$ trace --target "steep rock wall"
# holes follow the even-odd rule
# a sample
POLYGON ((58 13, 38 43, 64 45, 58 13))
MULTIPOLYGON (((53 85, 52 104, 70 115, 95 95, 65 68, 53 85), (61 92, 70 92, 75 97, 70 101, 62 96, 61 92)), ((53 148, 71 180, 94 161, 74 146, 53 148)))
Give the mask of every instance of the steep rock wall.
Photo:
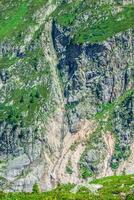
POLYGON ((92 119, 92 117, 98 115, 95 113, 103 113, 97 118, 100 122, 99 127, 93 138, 89 139, 90 141, 80 162, 80 166, 83 176, 87 172, 87 177, 92 175, 99 176, 110 175, 115 173, 121 162, 123 162, 129 157, 131 144, 133 143, 133 65, 133 60, 134 56, 133 47, 134 42, 133 37, 133 30, 128 31, 125 33, 121 33, 106 41, 98 44, 90 44, 79 45, 74 43, 69 35, 69 29, 64 29, 54 22, 53 25, 53 32, 52 32, 54 44, 59 60, 58 68, 63 82, 64 90, 64 98, 65 100, 69 130, 73 134, 79 130, 79 121, 82 119, 92 119), (108 151, 106 144, 103 138, 108 131, 112 132, 114 139, 113 152, 107 161, 108 168, 106 174, 103 171, 105 162, 104 157, 107 155, 108 151))

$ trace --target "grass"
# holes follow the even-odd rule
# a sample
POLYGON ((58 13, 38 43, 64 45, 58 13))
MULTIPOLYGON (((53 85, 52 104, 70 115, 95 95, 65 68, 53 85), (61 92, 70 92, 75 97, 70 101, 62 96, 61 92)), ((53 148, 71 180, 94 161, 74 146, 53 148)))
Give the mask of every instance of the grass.
POLYGON ((134 175, 125 175, 123 176, 116 176, 99 179, 93 181, 90 183, 99 184, 103 186, 96 194, 92 193, 87 189, 85 187, 81 187, 79 191, 75 194, 74 194, 69 191, 75 186, 70 184, 66 185, 61 185, 59 186, 55 189, 49 192, 37 193, 7 193, 9 194, 0 193, 0 199, 3 200, 86 200, 122 200, 123 198, 122 196, 126 197, 123 199, 128 200, 133 200, 134 198, 133 190, 134 186, 134 175))
POLYGON ((80 0, 78 1, 73 1, 70 3, 65 3, 65 2, 60 5, 54 13, 53 15, 58 24, 59 24, 64 27, 70 27, 71 31, 71 35, 73 35, 73 39, 75 43, 80 43, 80 44, 85 42, 90 43, 96 43, 104 41, 110 38, 118 33, 123 32, 134 27, 134 5, 132 4, 131 4, 124 6, 120 4, 116 3, 111 4, 107 2, 108 3, 101 3, 99 4, 97 0, 87 1, 80 0), (121 10, 117 12, 117 8, 120 8, 118 7, 122 8, 121 10), (87 19, 83 16, 85 15, 88 16, 87 19))
POLYGON ((1 26, 0 33, 0 41, 1 41, 6 38, 10 38, 10 37, 14 36, 14 34, 22 32, 31 25, 36 23, 36 21, 33 17, 33 13, 34 13, 40 8, 48 2, 48 0, 32 0, 28 2, 29 1, 21 0, 18 1, 14 0, 16 1, 11 1, 11 5, 8 6, 9 3, 7 2, 2 2, 3 7, 2 5, 0 8, 1 13, 0 28, 1 26))
POLYGON ((0 59, 0 70, 8 68, 13 65, 14 65, 17 60, 17 58, 12 58, 8 56, 6 56, 0 59))
POLYGON ((109 38, 110 38, 118 33, 123 32, 134 27, 134 5, 130 5, 128 6, 124 6, 122 11, 112 16, 110 15, 107 19, 103 20, 103 19, 91 26, 87 26, 87 28, 82 27, 80 31, 76 33, 75 37, 75 41, 77 41, 80 43, 88 42, 95 43, 101 42, 106 40, 109 38))
POLYGON ((18 30, 21 26, 24 21, 24 16, 25 18, 27 11, 28 13, 28 7, 26 3, 22 3, 24 4, 21 4, 11 12, 11 13, 10 17, 9 15, 7 19, 2 21, 1 23, 0 21, 0 27, 3 27, 0 30, 0 38, 1 40, 8 35, 12 33, 13 33, 13 32, 16 28, 18 32, 18 30))
MULTIPOLYGON (((100 184, 102 184, 104 188, 103 189, 99 191, 99 195, 101 199, 102 196, 104 199, 121 199, 121 193, 127 194, 131 193, 131 191, 134 186, 134 176, 130 175, 126 175, 122 176, 118 176, 108 177, 101 179, 96 180, 91 183, 100 184)), ((125 199, 128 199, 129 196, 130 199, 130 196, 133 197, 133 194, 130 195, 129 194, 127 198, 127 195, 124 196, 126 196, 125 199)))
POLYGON ((68 3, 63 2, 56 10, 53 14, 53 15, 56 20, 61 26, 66 26, 64 27, 71 25, 74 21, 78 13, 76 12, 79 7, 80 7, 82 0, 75 1, 73 0, 72 2, 67 4, 68 3))

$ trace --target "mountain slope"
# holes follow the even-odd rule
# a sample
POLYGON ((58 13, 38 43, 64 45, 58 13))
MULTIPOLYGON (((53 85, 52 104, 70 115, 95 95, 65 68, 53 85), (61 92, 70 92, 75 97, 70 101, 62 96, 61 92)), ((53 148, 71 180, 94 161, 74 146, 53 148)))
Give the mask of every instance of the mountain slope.
POLYGON ((88 179, 93 178, 91 179, 125 173, 130 174, 134 174, 134 160, 133 153, 134 147, 133 124, 133 77, 134 55, 134 39, 133 35, 134 19, 134 6, 133 1, 99 1, 94 0, 86 1, 81 0, 77 1, 36 0, 22 1, 11 0, 13 1, 1 1, 0 6, 1 15, 0 26, 0 88, 1 92, 0 99, 0 187, 6 191, 32 191, 32 186, 37 182, 43 191, 54 187, 61 183, 86 183, 88 179))

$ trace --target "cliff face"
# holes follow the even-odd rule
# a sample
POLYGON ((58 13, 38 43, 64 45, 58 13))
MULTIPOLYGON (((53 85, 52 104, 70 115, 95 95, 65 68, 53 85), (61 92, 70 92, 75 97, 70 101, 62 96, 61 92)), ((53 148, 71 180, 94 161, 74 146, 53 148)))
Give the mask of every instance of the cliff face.
MULTIPOLYGON (((132 31, 121 33, 108 40, 99 44, 85 44, 81 45, 73 44, 66 34, 66 30, 61 29, 55 23, 53 26, 53 40, 58 54, 59 60, 58 68, 62 77, 64 88, 64 99, 68 124, 71 134, 75 134, 80 129, 79 124, 81 120, 89 120, 93 118, 99 122, 98 127, 89 140, 86 145, 86 149, 80 160, 80 168, 82 171, 82 176, 85 178, 92 175, 99 176, 113 174, 123 161, 129 157, 131 144, 133 143, 133 135, 132 122, 133 114, 132 79, 133 47, 133 42, 132 31), (112 142, 112 149, 109 149, 112 142), (108 156, 107 160, 103 159, 108 156)), ((124 170, 127 170, 124 166, 124 170)))
POLYGON ((132 153, 134 149, 133 120, 133 68, 134 62, 133 11, 134 7, 131 1, 118 2, 116 1, 101 2, 77 1, 67 1, 63 2, 59 1, 37 1, 35 0, 28 3, 16 2, 11 1, 11 5, 7 3, 2 3, 0 8, 2 12, 2 18, 5 22, 0 23, 4 31, 0 31, 0 87, 1 91, 0 102, 0 187, 7 191, 31 191, 34 183, 38 182, 43 190, 51 188, 55 186, 59 183, 77 183, 86 181, 91 178, 109 176, 109 175, 125 173, 134 173, 134 158, 132 153))

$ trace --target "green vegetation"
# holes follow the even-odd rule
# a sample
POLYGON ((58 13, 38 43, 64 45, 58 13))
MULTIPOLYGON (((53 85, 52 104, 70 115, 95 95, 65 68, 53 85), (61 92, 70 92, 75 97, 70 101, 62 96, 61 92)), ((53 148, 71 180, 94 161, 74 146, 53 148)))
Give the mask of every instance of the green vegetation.
POLYGON ((96 180, 91 183, 99 184, 103 185, 104 188, 101 190, 99 192, 100 200, 101 198, 104 199, 123 199, 123 195, 124 195, 124 199, 128 200, 129 199, 134 199, 133 188, 134 184, 134 180, 132 175, 126 175, 128 176, 123 175, 125 176, 118 176, 108 177, 101 179, 96 180))
POLYGON ((131 152, 130 147, 127 143, 124 148, 121 147, 120 142, 118 137, 116 135, 116 143, 114 149, 114 153, 112 158, 111 165, 112 169, 117 169, 119 166, 121 160, 125 160, 129 157, 131 152))
POLYGON ((49 65, 45 63, 43 51, 41 47, 40 37, 42 28, 41 26, 38 31, 36 31, 30 45, 35 45, 33 46, 37 47, 30 51, 27 50, 22 58, 6 56, 1 59, 0 66, 1 70, 6 68, 7 72, 10 71, 10 78, 15 76, 15 81, 13 89, 10 90, 5 98, 5 100, 0 106, 0 122, 5 121, 11 124, 24 126, 26 127, 30 125, 34 122, 35 115, 36 113, 41 115, 40 111, 42 106, 48 101, 50 93, 49 94, 50 76, 50 70, 49 65), (43 81, 39 83, 39 79, 43 81), (21 83, 21 88, 20 86, 21 83))
POLYGON ((0 199, 3 200, 86 200, 123 200, 121 199, 129 200, 133 200, 134 198, 134 191, 133 193, 134 185, 134 176, 132 175, 128 175, 124 176, 116 176, 99 179, 95 180, 90 183, 99 184, 103 186, 103 187, 95 193, 91 193, 88 189, 88 188, 82 186, 76 194, 70 192, 71 189, 75 186, 70 184, 66 185, 61 185, 59 186, 55 189, 49 192, 39 193, 10 193, 8 194, 0 193, 0 199))
POLYGON ((80 103, 78 102, 71 102, 73 103, 69 103, 65 104, 65 108, 66 112, 68 110, 76 109, 74 108, 80 103))
POLYGON ((113 115, 116 109, 117 108, 123 105, 123 104, 126 100, 128 98, 134 95, 134 90, 132 89, 130 90, 125 91, 123 95, 122 95, 116 100, 110 103, 100 105, 100 111, 98 112, 97 113, 94 118, 95 120, 99 121, 99 123, 101 127, 102 130, 107 131, 111 131, 112 129, 112 125, 113 115))
MULTIPOLYGON (((36 31, 31 42, 26 50, 22 55, 18 53, 16 57, 12 55, 13 51, 12 49, 5 55, 0 60, 0 70, 6 70, 7 75, 10 80, 15 76, 15 82, 16 83, 12 82, 13 86, 8 93, 5 98, 5 100, 0 106, 0 122, 5 121, 14 125, 19 124, 22 126, 27 126, 33 122, 36 113, 38 113, 42 105, 47 101, 49 96, 48 87, 49 81, 48 84, 45 80, 49 75, 49 65, 45 66, 46 65, 42 48, 40 44, 40 36, 42 32, 41 26, 38 31, 36 31), (42 83, 38 83, 39 78, 43 80, 42 83), (29 50, 28 48, 32 45, 33 49, 29 50)), ((0 41, 12 37, 12 43, 13 41, 13 36, 15 36, 15 44, 16 46, 16 41, 20 41, 22 39, 21 36, 22 31, 23 31, 35 22, 33 15, 35 11, 47 3, 47 0, 32 0, 28 2, 22 0, 16 1, 17 0, 9 2, 10 1, 1 1, 0 7, 1 13, 0 25, 3 29, 0 29, 0 41)), ((2 89, 1 93, 4 97, 4 92, 2 89)), ((14 44, 13 42, 11 46, 14 44)))
POLYGON ((44 101, 47 101, 49 94, 48 90, 46 86, 42 86, 38 85, 38 86, 32 88, 26 89, 17 89, 13 91, 10 97, 9 102, 13 102, 13 104, 11 105, 6 104, 8 103, 4 103, 0 105, 0 121, 6 121, 12 124, 18 124, 16 123, 21 122, 24 124, 22 125, 28 126, 34 119, 34 114, 39 112, 39 110, 44 101))
POLYGON ((101 127, 98 127, 90 136, 86 141, 86 146, 85 150, 81 156, 79 163, 79 168, 80 174, 83 179, 86 179, 90 177, 95 177, 97 175, 98 171, 96 171, 97 167, 101 160, 100 159, 100 147, 102 152, 103 150, 103 143, 102 136, 101 127), (93 150, 97 151, 92 153, 98 157, 94 160, 94 158, 91 162, 87 163, 86 159, 87 157, 87 153, 93 150))
POLYGON ((33 185, 32 192, 36 194, 40 193, 40 189, 38 184, 36 183, 33 185))
POLYGON ((86 28, 82 27, 80 31, 76 33, 75 37, 75 41, 80 43, 87 42, 95 43, 99 42, 104 41, 108 38, 109 38, 117 34, 118 33, 123 32, 129 29, 134 27, 134 5, 128 5, 130 6, 125 6, 122 11, 118 13, 113 16, 110 15, 108 18, 103 20, 103 19, 97 22, 91 26, 89 26, 86 28))
POLYGON ((70 3, 67 3, 63 2, 56 10, 53 14, 53 15, 58 23, 63 26, 69 26, 73 23, 76 18, 78 14, 76 11, 78 10, 81 5, 82 0, 74 1, 74 0, 70 3))
MULTIPOLYGON (((97 166, 101 161, 101 157, 100 157, 95 161, 93 161, 88 165, 86 161, 87 154, 90 150, 94 150, 98 152, 97 154, 99 154, 99 149, 101 148, 102 152, 105 145, 104 141, 102 138, 102 134, 105 133, 109 132, 114 134, 113 135, 115 139, 115 147, 111 162, 111 166, 113 170, 118 169, 119 165, 122 160, 126 160, 129 157, 130 153, 130 146, 131 145, 127 144, 122 149, 120 138, 116 132, 115 131, 114 118, 115 120, 115 114, 124 107, 125 102, 134 95, 134 90, 132 89, 127 91, 121 96, 116 100, 111 103, 103 104, 100 107, 100 111, 94 116, 96 117, 92 118, 98 122, 98 128, 92 134, 86 142, 86 148, 83 154, 82 155, 79 164, 81 177, 85 179, 86 178, 96 175, 97 171, 95 170, 97 166)), ((126 117, 127 115, 128 114, 124 113, 126 117)))
MULTIPOLYGON (((99 121, 100 129, 100 131, 104 131, 105 132, 109 131, 114 134, 115 140, 116 141, 115 145, 114 154, 112 158, 111 165, 112 169, 117 169, 121 160, 125 160, 129 157, 130 153, 130 146, 126 144, 125 147, 122 148, 120 144, 120 139, 118 135, 119 134, 116 134, 114 127, 114 119, 116 118, 115 114, 120 111, 120 110, 124 108, 124 105, 126 101, 134 95, 134 91, 133 89, 127 91, 115 101, 111 103, 106 104, 101 106, 101 112, 98 112, 95 117, 96 120, 99 121)), ((124 114, 127 118, 127 114, 124 109, 123 112, 124 114)))
POLYGON ((87 1, 80 0, 78 1, 73 1, 70 3, 62 3, 53 14, 55 19, 61 26, 66 27, 70 27, 71 29, 71 33, 74 37, 74 41, 77 43, 82 43, 86 42, 95 43, 103 41, 111 37, 120 32, 123 32, 129 29, 134 27, 134 5, 132 4, 128 4, 130 5, 123 6, 117 2, 112 4, 108 3, 110 2, 105 3, 101 3, 95 0, 87 1))
POLYGON ((80 169, 81 177, 84 179, 86 179, 92 176, 93 174, 93 173, 89 168, 89 166, 88 168, 85 164, 83 167, 82 165, 80 169))
POLYGON ((48 0, 36 0, 26 1, 21 0, 17 1, 16 0, 10 2, 10 6, 9 7, 9 2, 5 2, 3 1, 2 0, 0 9, 1 13, 0 28, 1 26, 0 33, 0 41, 4 39, 5 38, 9 38, 10 36, 14 36, 14 34, 18 34, 23 31, 31 25, 36 23, 36 21, 32 16, 36 11, 37 10, 48 2, 48 0))
POLYGON ((13 105, 8 105, 5 103, 1 104, 0 109, 1 110, 0 121, 6 120, 7 121, 10 123, 17 123, 18 121, 22 121, 23 118, 25 124, 27 124, 31 123, 31 120, 33 120, 35 111, 37 113, 40 107, 44 100, 46 101, 46 98, 48 98, 48 92, 46 86, 38 86, 34 88, 24 89, 19 89, 13 90, 10 97, 10 101, 13 101, 13 105))
POLYGON ((73 172, 71 160, 69 160, 67 165, 66 168, 66 172, 71 175, 73 172))
POLYGON ((15 10, 10 13, 11 15, 8 16, 8 19, 4 20, 0 23, 0 27, 3 27, 0 30, 0 39, 2 39, 6 36, 10 34, 16 29, 18 30, 19 26, 21 27, 21 25, 28 10, 27 4, 20 4, 17 8, 13 9, 15 10))
MULTIPOLYGON (((16 58, 9 54, 0 59, 0 69, 5 70, 6 69, 10 71, 11 81, 9 86, 10 90, 8 90, 8 87, 1 92, 6 101, 0 104, 0 122, 6 121, 8 123, 13 125, 13 130, 16 124, 26 127, 32 125, 34 118, 40 116, 40 118, 37 122, 41 120, 40 110, 43 110, 43 118, 47 109, 50 112, 48 104, 45 110, 45 105, 49 100, 49 104, 51 104, 51 100, 49 98, 51 94, 50 88, 51 84, 50 77, 51 76, 49 67, 47 63, 45 63, 44 57, 40 43, 40 34, 36 32, 31 43, 31 45, 26 48, 32 48, 32 50, 26 50, 23 58, 16 58), (12 81, 15 76, 16 80, 12 81), (12 70, 12 65, 14 65, 12 70)), ((134 5, 121 6, 120 1, 115 4, 101 3, 96 0, 74 0, 69 3, 64 2, 56 10, 53 15, 58 24, 64 27, 70 27, 71 33, 73 37, 73 41, 77 43, 82 43, 87 42, 94 43, 101 42, 113 36, 118 33, 134 27, 134 5), (116 10, 120 7, 120 11, 116 10)), ((20 193, 8 194, 0 193, 0 199, 5 200, 28 200, 32 199, 63 200, 105 199, 121 199, 121 192, 125 194, 127 199, 134 199, 133 196, 132 190, 134 186, 134 176, 129 176, 111 177, 99 180, 95 180, 94 183, 102 184, 104 187, 96 194, 92 194, 87 190, 83 188, 77 193, 75 194, 70 193, 70 189, 73 188, 73 185, 60 186, 50 192, 43 193, 39 193, 39 188, 36 183, 33 187, 33 193, 20 193)), ((0 5, 1 16, 0 23, 0 41, 12 38, 12 43, 15 38, 15 44, 23 38, 26 34, 23 34, 28 28, 37 24, 38 23, 34 15, 36 11, 48 2, 47 0, 32 0, 28 1, 22 0, 13 0, 7 1, 1 0, 0 5), (9 3, 12 6, 8 6, 9 3)), ((99 112, 95 115, 94 119, 99 122, 99 128, 93 134, 87 142, 87 146, 86 150, 97 148, 98 143, 101 143, 101 133, 109 131, 113 132, 113 117, 118 107, 122 107, 127 98, 133 95, 133 90, 129 90, 122 95, 119 99, 114 102, 102 105, 99 112)), ((125 151, 121 150, 119 138, 115 137, 116 139, 115 150, 113 158, 118 159, 118 162, 112 162, 111 166, 113 169, 117 169, 121 160, 128 158, 130 151, 130 147, 126 145, 125 151)), ((86 179, 94 174, 93 170, 84 164, 84 157, 82 157, 80 170, 82 178, 86 179)), ((75 109, 79 102, 65 104, 65 111, 75 109)), ((69 161, 66 167, 66 172, 71 175, 73 171, 71 162, 69 161)), ((74 143, 70 148, 73 152, 76 148, 78 143, 74 143)), ((0 161, 1 167, 4 164, 0 161)), ((22 137, 21 133, 18 137, 22 137)), ((4 177, 0 177, 1 181, 4 177)), ((99 163, 95 162, 96 166, 99 163)))
POLYGON ((74 142, 70 147, 70 150, 73 151, 75 151, 77 147, 79 144, 79 142, 78 141, 74 142))
POLYGON ((15 64, 15 63, 18 59, 17 58, 13 58, 9 56, 6 56, 0 59, 0 70, 11 67, 11 66, 15 64))

